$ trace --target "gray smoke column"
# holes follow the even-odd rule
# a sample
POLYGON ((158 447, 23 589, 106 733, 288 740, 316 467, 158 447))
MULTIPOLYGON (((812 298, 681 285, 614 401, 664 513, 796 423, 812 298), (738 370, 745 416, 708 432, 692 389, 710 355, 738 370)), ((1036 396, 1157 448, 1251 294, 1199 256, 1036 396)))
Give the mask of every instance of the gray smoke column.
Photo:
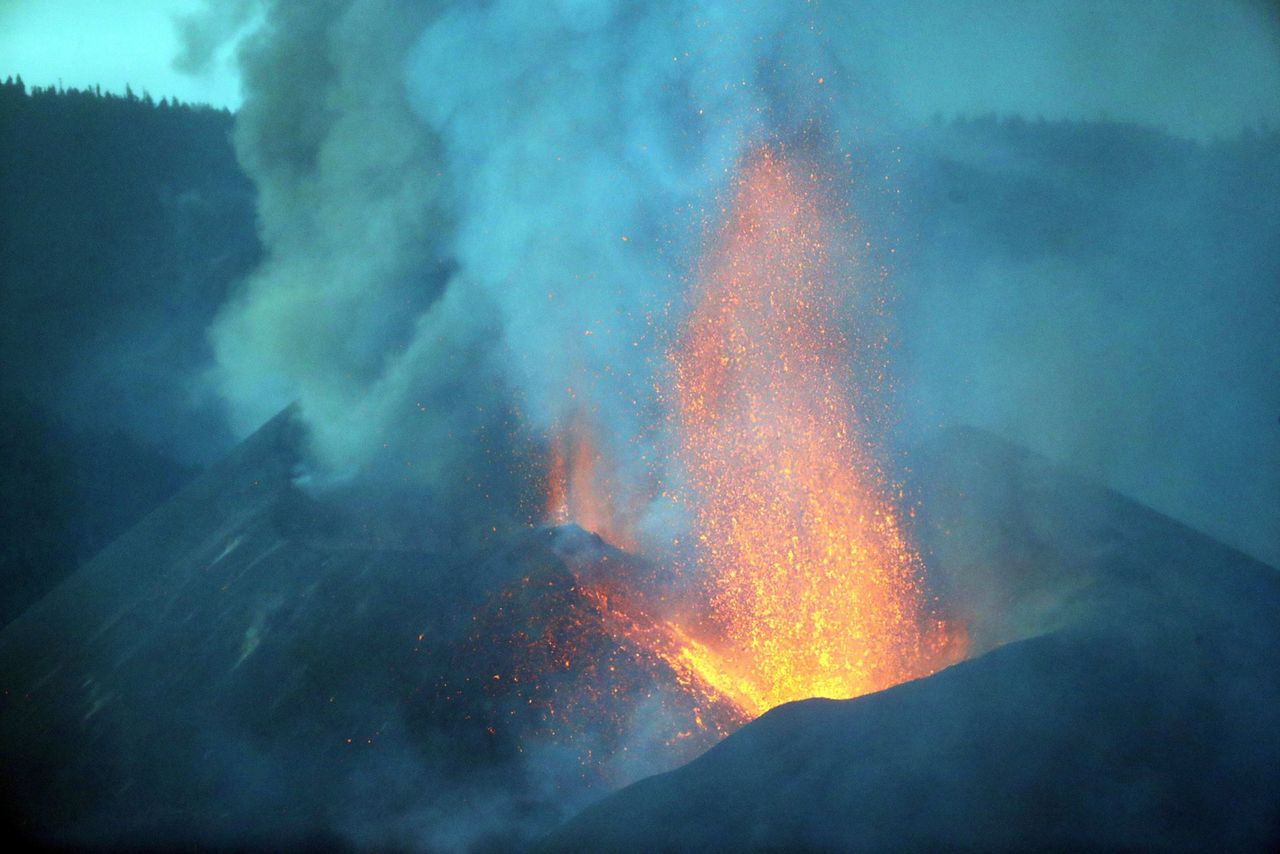
POLYGON ((588 2, 460 4, 438 13, 414 4, 360 1, 269 5, 260 28, 241 48, 246 96, 237 137, 240 158, 261 189, 261 229, 269 257, 213 328, 220 380, 238 428, 248 430, 294 398, 311 428, 316 479, 331 482, 381 472, 443 489, 482 454, 491 459, 512 410, 533 442, 578 413, 591 418, 600 436, 632 446, 624 457, 638 481, 654 454, 639 437, 660 418, 654 406, 654 381, 664 342, 653 331, 676 299, 703 205, 724 182, 743 146, 816 111, 804 98, 788 97, 785 113, 770 103, 769 91, 816 92, 821 41, 803 5, 716 6, 588 2))
POLYGON ((260 15, 261 23, 239 48, 246 99, 238 118, 236 145, 242 163, 258 185, 260 230, 268 257, 211 330, 217 354, 216 375, 236 428, 247 432, 287 403, 296 399, 312 435, 312 479, 333 484, 365 474, 385 483, 407 482, 430 488, 463 481, 457 470, 482 471, 487 439, 503 419, 491 343, 500 337, 497 315, 480 290, 458 285, 447 252, 451 221, 443 200, 439 144, 408 109, 403 78, 403 55, 432 16, 424 4, 360 0, 356 2, 272 3, 245 13, 260 15))

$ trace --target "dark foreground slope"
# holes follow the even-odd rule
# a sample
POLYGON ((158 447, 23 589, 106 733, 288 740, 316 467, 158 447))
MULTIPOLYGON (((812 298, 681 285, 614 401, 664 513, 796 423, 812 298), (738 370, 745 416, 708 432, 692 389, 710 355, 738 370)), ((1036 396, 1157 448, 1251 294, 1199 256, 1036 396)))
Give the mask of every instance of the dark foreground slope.
POLYGON ((680 770, 641 781, 588 809, 546 841, 549 849, 788 849, 928 850, 1091 849, 1274 850, 1280 835, 1280 580, 1275 571, 1111 492, 1080 482, 982 433, 952 432, 929 448, 917 470, 925 495, 934 566, 970 617, 977 657, 926 679, 852 701, 808 700, 775 709, 680 770))
POLYGON ((585 593, 578 573, 605 566, 612 576, 645 566, 575 526, 511 530, 458 547, 388 545, 368 527, 377 521, 310 500, 293 485, 302 431, 286 411, 150 515, 0 632, 0 797, 9 831, 36 842, 123 849, 213 847, 279 849, 335 845, 377 848, 525 847, 599 793, 676 763, 667 730, 632 726, 637 711, 692 718, 691 699, 634 644, 611 636, 600 596, 585 593))
POLYGON ((287 411, 175 496, 0 632, 0 791, 11 832, 39 841, 112 847, 287 846, 360 836, 363 828, 417 808, 441 789, 440 732, 405 733, 407 712, 431 688, 432 672, 423 660, 442 638, 467 621, 476 573, 451 572, 440 555, 361 544, 290 484, 298 450, 297 427, 287 411))

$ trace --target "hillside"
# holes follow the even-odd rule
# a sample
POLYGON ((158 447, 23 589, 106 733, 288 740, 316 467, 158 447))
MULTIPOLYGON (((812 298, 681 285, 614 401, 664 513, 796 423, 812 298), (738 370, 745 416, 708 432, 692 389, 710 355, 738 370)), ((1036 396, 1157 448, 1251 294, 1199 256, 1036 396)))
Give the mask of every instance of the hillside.
POLYGON ((258 261, 253 188, 237 166, 230 138, 234 120, 229 113, 204 107, 78 91, 27 90, 19 81, 0 82, 0 374, 5 418, 0 437, 0 483, 6 496, 0 518, 0 625, 94 554, 231 445, 215 398, 200 389, 197 377, 210 363, 205 329, 235 283, 258 261))

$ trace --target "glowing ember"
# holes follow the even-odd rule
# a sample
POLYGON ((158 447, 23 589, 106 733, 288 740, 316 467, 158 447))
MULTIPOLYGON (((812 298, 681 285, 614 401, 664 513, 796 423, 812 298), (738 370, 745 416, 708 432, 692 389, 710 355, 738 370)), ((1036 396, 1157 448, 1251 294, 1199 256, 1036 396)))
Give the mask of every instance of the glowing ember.
POLYGON ((550 742, 579 762, 576 777, 582 784, 616 787, 694 757, 747 720, 737 705, 715 692, 678 659, 678 648, 668 625, 648 616, 657 603, 647 600, 669 587, 658 568, 572 526, 530 532, 512 553, 525 573, 492 593, 484 607, 472 616, 472 629, 458 648, 446 649, 435 702, 484 731, 479 741, 494 755, 510 757, 550 742))
POLYGON ((742 164, 726 219, 703 262, 690 314, 673 353, 680 442, 692 489, 688 504, 695 509, 699 571, 707 580, 712 629, 719 637, 706 644, 684 644, 679 655, 699 674, 754 716, 782 702, 816 696, 848 699, 935 671, 959 652, 945 625, 930 614, 920 557, 905 538, 891 498, 897 493, 875 460, 868 428, 872 395, 855 396, 854 349, 836 321, 848 258, 836 258, 831 248, 852 245, 854 234, 813 173, 796 169, 779 150, 762 149, 742 164))

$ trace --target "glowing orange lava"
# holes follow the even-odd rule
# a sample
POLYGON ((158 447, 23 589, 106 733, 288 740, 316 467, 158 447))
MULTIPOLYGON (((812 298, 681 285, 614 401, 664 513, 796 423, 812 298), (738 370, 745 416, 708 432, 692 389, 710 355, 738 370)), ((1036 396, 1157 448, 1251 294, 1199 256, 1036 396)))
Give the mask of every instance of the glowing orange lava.
POLYGON ((590 420, 580 411, 568 417, 565 424, 555 431, 551 438, 551 459, 547 477, 545 517, 552 524, 576 523, 621 548, 635 550, 636 544, 628 518, 623 509, 616 477, 597 445, 596 435, 590 420))
POLYGON ((933 672, 959 655, 960 640, 933 614, 923 583, 923 561, 904 535, 893 499, 900 494, 876 461, 873 437, 868 435, 876 389, 859 389, 850 361, 859 355, 837 319, 854 260, 844 254, 857 237, 813 171, 796 168, 779 148, 755 151, 741 166, 723 224, 713 238, 695 284, 694 301, 673 352, 681 456, 691 483, 687 504, 696 511, 698 571, 706 579, 712 637, 682 645, 680 655, 699 674, 753 716, 783 702, 815 696, 847 699, 933 672))
MULTIPOLYGON (((781 149, 760 148, 742 162, 720 227, 712 236, 694 284, 690 310, 670 354, 676 390, 669 400, 688 488, 677 500, 694 511, 696 578, 701 579, 700 601, 672 602, 666 594, 576 569, 578 594, 595 605, 602 626, 664 663, 683 690, 698 701, 694 716, 697 728, 719 734, 784 702, 811 697, 851 698, 928 674, 964 655, 964 630, 940 619, 925 588, 923 560, 906 537, 894 500, 903 497, 877 460, 876 428, 884 422, 881 388, 885 375, 873 322, 861 325, 856 341, 841 326, 851 289, 865 283, 853 251, 858 237, 847 215, 832 201, 816 170, 798 168, 781 149), (709 728, 696 709, 718 710, 709 728)), ((545 516, 552 523, 575 522, 625 550, 636 545, 590 420, 577 412, 553 436, 545 516)), ((862 301, 876 311, 881 302, 870 286, 862 301)))

